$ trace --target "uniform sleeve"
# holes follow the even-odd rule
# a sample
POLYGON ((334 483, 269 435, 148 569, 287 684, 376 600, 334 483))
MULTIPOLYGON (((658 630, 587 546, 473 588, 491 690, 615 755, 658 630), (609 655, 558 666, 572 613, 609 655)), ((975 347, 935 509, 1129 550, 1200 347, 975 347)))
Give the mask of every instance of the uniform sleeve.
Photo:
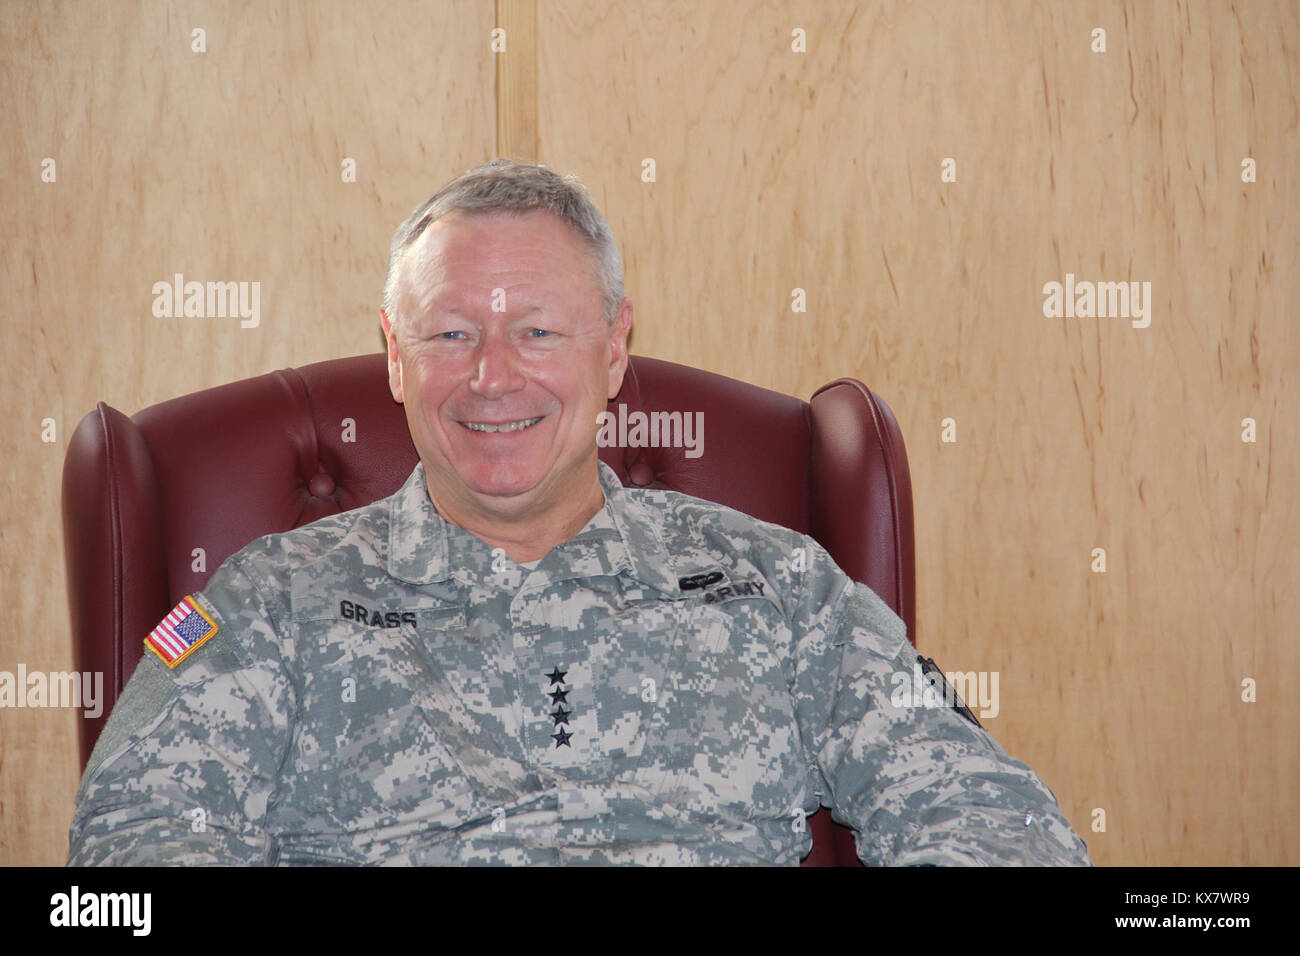
POLYGON ((820 547, 809 543, 813 556, 806 571, 795 631, 795 692, 798 720, 805 747, 825 783, 821 800, 837 821, 854 828, 858 856, 867 865, 1091 865, 1085 845, 1064 817, 1054 795, 1027 765, 1009 756, 987 732, 949 706, 926 704, 898 691, 911 687, 918 656, 906 639, 904 623, 874 592, 844 575, 820 547))
POLYGON ((148 648, 106 723, 83 776, 69 838, 69 865, 168 865, 255 864, 275 862, 275 846, 263 825, 288 746, 295 696, 282 661, 274 613, 236 557, 221 566, 197 600, 218 625, 218 631, 171 670, 148 648))

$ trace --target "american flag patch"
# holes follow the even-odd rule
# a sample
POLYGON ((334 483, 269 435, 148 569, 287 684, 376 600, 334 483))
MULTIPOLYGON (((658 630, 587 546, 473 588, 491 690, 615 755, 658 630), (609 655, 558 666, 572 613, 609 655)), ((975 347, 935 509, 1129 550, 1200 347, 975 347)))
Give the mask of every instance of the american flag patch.
POLYGON ((145 640, 145 646, 156 654, 170 668, 174 668, 186 657, 217 632, 219 627, 198 604, 191 595, 187 595, 158 625, 145 640))

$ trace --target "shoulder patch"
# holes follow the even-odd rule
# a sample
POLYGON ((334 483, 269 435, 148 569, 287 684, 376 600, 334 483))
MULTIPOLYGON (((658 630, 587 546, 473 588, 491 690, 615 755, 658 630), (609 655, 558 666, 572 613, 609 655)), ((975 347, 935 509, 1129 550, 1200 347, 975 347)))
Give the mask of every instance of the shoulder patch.
POLYGON ((178 604, 155 628, 144 641, 146 648, 153 651, 169 669, 173 669, 183 660, 219 631, 219 627, 194 599, 192 595, 187 595, 178 604))
POLYGON ((918 664, 922 675, 921 680, 928 680, 930 686, 935 688, 942 703, 952 707, 957 713, 982 730, 982 726, 974 714, 966 705, 933 659, 918 655, 918 664))

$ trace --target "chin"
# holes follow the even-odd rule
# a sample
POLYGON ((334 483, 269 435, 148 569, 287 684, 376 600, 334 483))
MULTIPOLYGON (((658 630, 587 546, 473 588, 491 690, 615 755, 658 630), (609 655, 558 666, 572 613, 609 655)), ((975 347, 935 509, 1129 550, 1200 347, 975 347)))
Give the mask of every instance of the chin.
POLYGON ((465 484, 477 494, 495 497, 514 497, 526 494, 539 486, 542 477, 532 471, 514 466, 495 466, 482 468, 467 476, 465 484))

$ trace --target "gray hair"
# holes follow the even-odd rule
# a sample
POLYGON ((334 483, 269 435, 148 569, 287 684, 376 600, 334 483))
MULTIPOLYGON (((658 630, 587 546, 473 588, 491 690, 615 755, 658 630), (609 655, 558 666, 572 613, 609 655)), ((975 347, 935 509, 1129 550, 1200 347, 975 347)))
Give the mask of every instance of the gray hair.
POLYGON ((538 208, 550 211, 569 225, 586 244, 591 254, 594 278, 600 288, 605 321, 612 325, 624 295, 622 259, 608 224, 593 203, 587 190, 575 176, 561 176, 541 165, 526 164, 503 158, 496 158, 466 172, 445 186, 417 208, 397 230, 391 243, 388 269, 383 294, 383 308, 391 321, 396 321, 397 277, 401 263, 408 249, 432 223, 454 212, 524 212, 538 208))

